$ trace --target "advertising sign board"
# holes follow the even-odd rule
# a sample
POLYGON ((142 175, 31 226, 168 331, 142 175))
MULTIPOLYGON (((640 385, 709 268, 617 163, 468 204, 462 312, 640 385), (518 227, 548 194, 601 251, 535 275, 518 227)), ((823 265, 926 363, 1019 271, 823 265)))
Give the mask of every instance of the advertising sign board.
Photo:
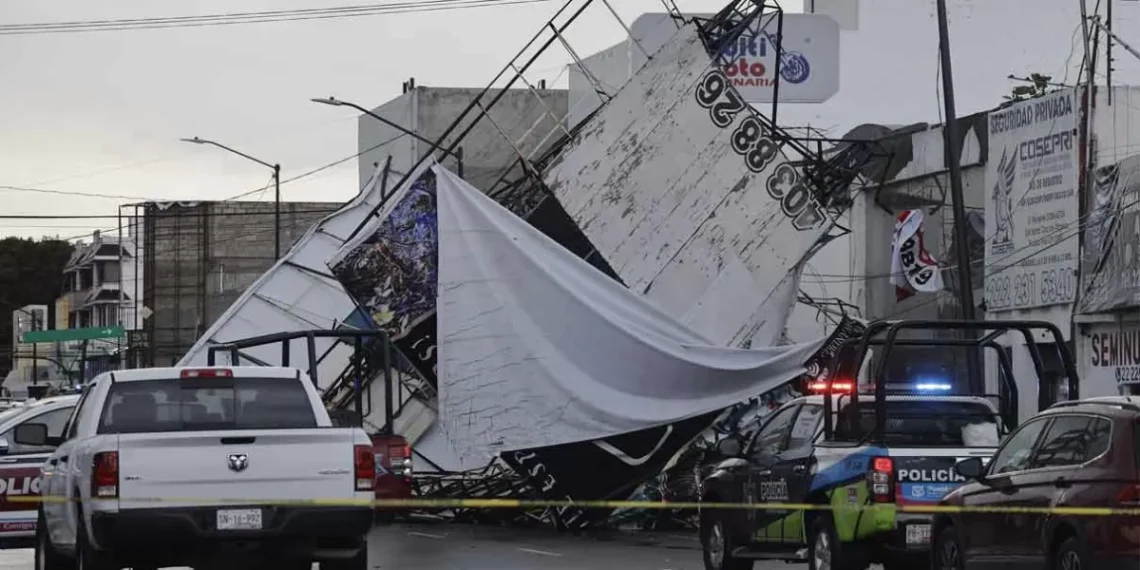
POLYGON ((985 187, 987 191, 986 208, 985 302, 988 311, 1005 311, 1072 303, 1076 295, 1079 254, 1079 200, 1077 190, 1080 176, 1079 145, 1079 98, 1077 89, 1064 89, 1047 95, 1014 104, 989 114, 989 153, 986 166, 985 187))
POLYGON ((1128 324, 1108 323, 1099 323, 1090 325, 1084 337, 1084 343, 1080 374, 1082 386, 1082 397, 1116 395, 1122 393, 1131 393, 1128 388, 1140 385, 1140 323, 1133 322, 1128 324))
MULTIPOLYGON (((777 83, 779 101, 791 103, 823 103, 836 94, 840 86, 840 27, 832 17, 820 14, 784 14, 782 53, 777 53, 777 20, 774 14, 767 14, 754 20, 735 42, 728 45, 722 55, 722 70, 745 101, 752 103, 772 102, 777 96, 777 83)), ((678 30, 673 17, 666 13, 648 13, 640 16, 631 25, 631 36, 638 39, 649 53, 653 53, 671 39, 678 30)), ((634 46, 631 52, 634 71, 645 63, 645 56, 634 46)), ((695 17, 713 17, 711 13, 695 17)))
POLYGON ((642 293, 661 309, 713 343, 726 346, 771 346, 780 338, 793 303, 799 266, 831 224, 816 194, 803 175, 799 160, 745 101, 728 75, 709 56, 694 27, 686 26, 644 66, 564 149, 544 174, 545 183, 629 289, 642 293))
POLYGON ((1081 263, 1083 292, 1080 299, 1081 311, 1087 313, 1103 312, 1140 306, 1140 260, 1137 255, 1140 250, 1140 155, 1134 155, 1114 164, 1103 166, 1096 170, 1093 177, 1093 190, 1086 195, 1086 211, 1089 218, 1084 230, 1084 249, 1081 263))
POLYGON ((436 385, 435 317, 438 274, 438 226, 436 206, 436 179, 432 170, 424 168, 421 175, 411 180, 409 185, 394 197, 388 210, 364 232, 345 244, 327 263, 331 271, 360 309, 370 320, 369 326, 386 331, 395 345, 428 384, 436 385))

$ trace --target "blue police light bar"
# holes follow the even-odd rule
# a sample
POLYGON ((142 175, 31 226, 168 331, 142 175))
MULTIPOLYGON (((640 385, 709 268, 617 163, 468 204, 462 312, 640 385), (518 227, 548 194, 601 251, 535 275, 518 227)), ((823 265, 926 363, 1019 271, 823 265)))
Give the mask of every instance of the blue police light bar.
POLYGON ((929 392, 934 391, 942 392, 949 391, 953 388, 949 383, 931 382, 921 382, 916 384, 915 385, 915 389, 919 391, 929 392))

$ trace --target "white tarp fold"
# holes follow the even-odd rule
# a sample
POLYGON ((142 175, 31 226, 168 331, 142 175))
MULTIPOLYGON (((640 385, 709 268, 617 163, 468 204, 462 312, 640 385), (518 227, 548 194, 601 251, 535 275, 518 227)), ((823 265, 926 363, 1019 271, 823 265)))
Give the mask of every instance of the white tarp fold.
POLYGON ((724 408, 770 390, 804 372, 803 363, 823 342, 781 347, 742 349, 718 347, 654 306, 646 299, 612 280, 444 168, 436 165, 439 226, 439 273, 438 310, 440 422, 459 456, 488 455, 498 452, 598 439, 668 423, 724 408))

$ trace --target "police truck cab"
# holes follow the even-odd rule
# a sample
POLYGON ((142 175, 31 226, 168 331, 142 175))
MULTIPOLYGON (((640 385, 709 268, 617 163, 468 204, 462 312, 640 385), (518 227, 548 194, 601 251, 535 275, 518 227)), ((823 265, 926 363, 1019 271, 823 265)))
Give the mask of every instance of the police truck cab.
MULTIPOLYGON (((701 509, 700 530, 706 570, 739 570, 751 568, 755 560, 807 561, 811 570, 862 570, 877 562, 887 570, 928 568, 932 509, 923 512, 966 481, 953 468, 958 461, 976 456, 987 462, 1016 421, 1016 386, 1007 386, 1000 395, 990 396, 970 389, 964 378, 923 375, 889 382, 879 367, 869 378, 858 373, 875 331, 888 326, 872 324, 865 333, 857 362, 830 368, 837 371, 830 379, 809 383, 809 395, 791 401, 769 415, 764 424, 750 437, 729 437, 717 444, 728 459, 721 461, 701 483, 701 502, 721 505, 701 509), (740 504, 742 508, 723 508, 725 503, 740 504)), ((879 355, 884 361, 896 345, 932 344, 931 340, 917 341, 892 340, 879 355)))

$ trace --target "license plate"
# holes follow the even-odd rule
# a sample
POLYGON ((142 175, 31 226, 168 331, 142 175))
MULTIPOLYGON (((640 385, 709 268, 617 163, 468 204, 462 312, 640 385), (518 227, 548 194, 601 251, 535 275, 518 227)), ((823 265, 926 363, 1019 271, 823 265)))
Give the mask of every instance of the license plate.
POLYGON ((235 509, 233 510, 217 510, 216 525, 217 530, 258 530, 262 529, 262 511, 259 509, 235 509))
POLYGON ((931 528, 929 524, 920 524, 918 525, 907 525, 905 528, 906 538, 906 542, 908 545, 917 544, 928 544, 930 541, 931 528))

